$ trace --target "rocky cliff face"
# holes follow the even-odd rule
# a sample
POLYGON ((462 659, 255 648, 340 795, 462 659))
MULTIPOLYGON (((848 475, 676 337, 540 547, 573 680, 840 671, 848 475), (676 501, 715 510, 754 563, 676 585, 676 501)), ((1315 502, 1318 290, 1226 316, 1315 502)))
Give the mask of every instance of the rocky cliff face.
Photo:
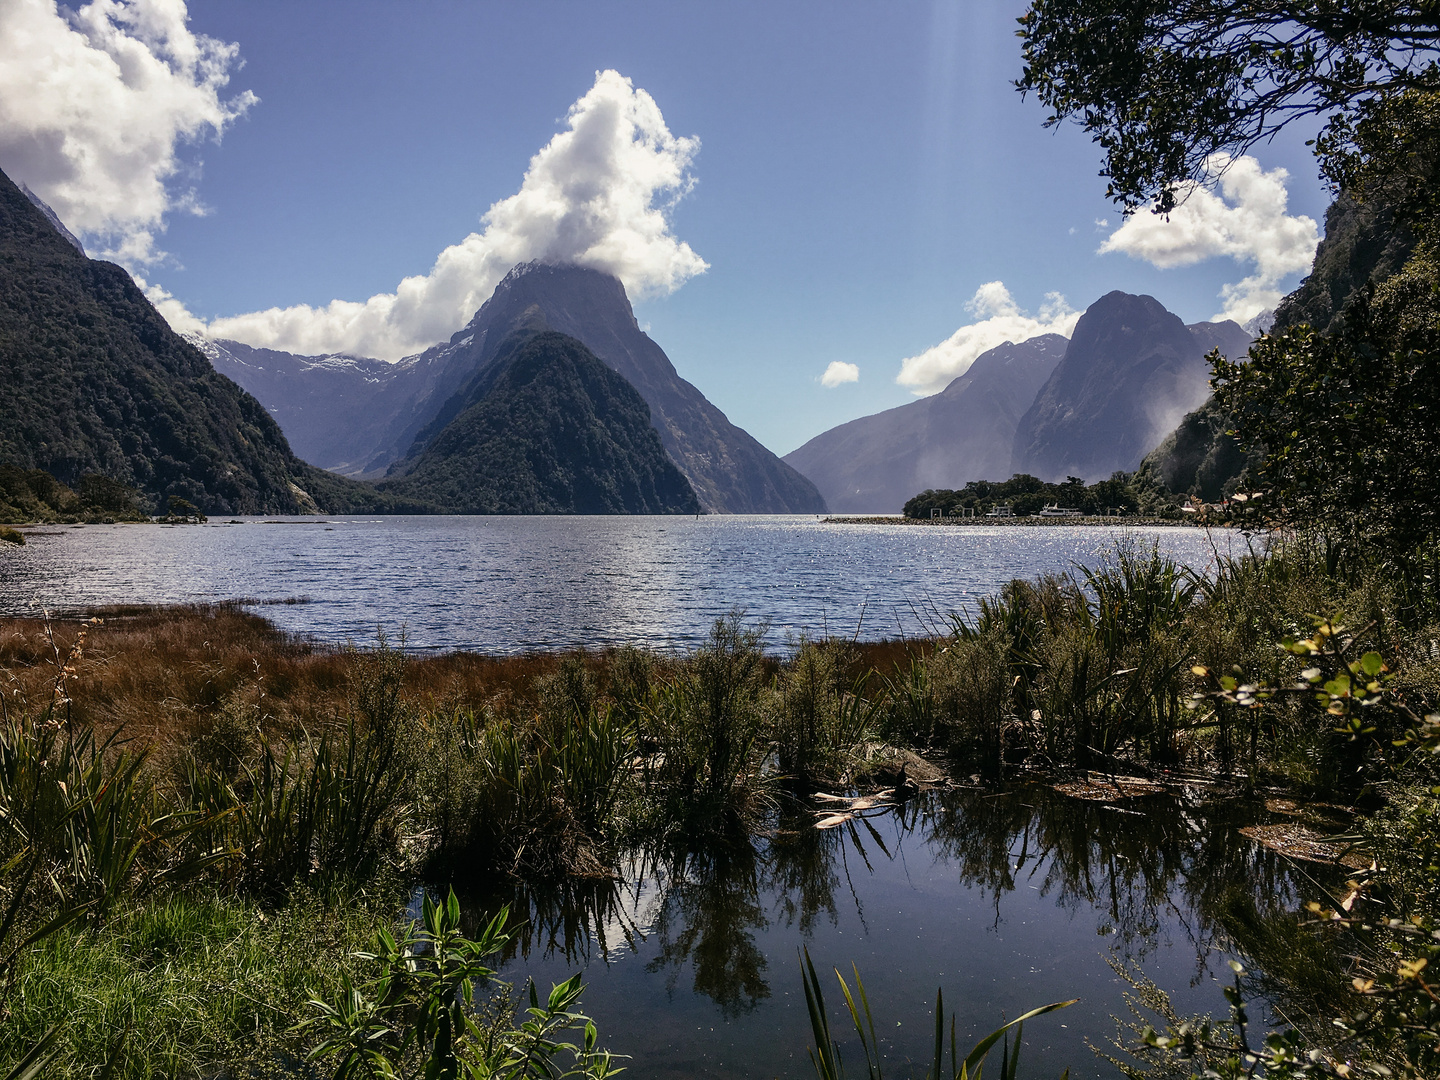
POLYGON ((455 416, 412 458, 399 463, 382 489, 460 513, 514 513, 643 514, 698 513, 700 506, 690 485, 665 452, 644 401, 628 381, 605 365, 578 340, 552 331, 521 331, 506 338, 497 354, 467 389, 455 416))
POLYGON ((827 430, 783 459, 814 482, 832 511, 843 513, 898 512, 908 498, 926 489, 959 489, 972 480, 1007 478, 1011 473, 1011 451, 1017 424, 1058 364, 1067 346, 1066 338, 1050 333, 1019 344, 1006 343, 978 357, 967 371, 938 394, 827 430))
POLYGON ((86 258, 8 178, 0 174, 0 445, 0 463, 46 471, 69 485, 88 474, 107 476, 140 490, 152 511, 164 508, 168 496, 183 497, 209 513, 293 513, 350 506, 376 495, 297 460, 279 428, 258 401, 216 372, 203 355, 173 332, 120 266, 86 258))
POLYGON ((1153 298, 1116 292, 1108 294, 1090 306, 1078 323, 1064 356, 1017 426, 1013 447, 1013 468, 1055 483, 1073 475, 1094 482, 1120 470, 1130 471, 1193 410, 1208 398, 1208 366, 1202 357, 1214 346, 1231 356, 1244 352, 1250 338, 1236 323, 1200 324, 1189 328, 1153 298))

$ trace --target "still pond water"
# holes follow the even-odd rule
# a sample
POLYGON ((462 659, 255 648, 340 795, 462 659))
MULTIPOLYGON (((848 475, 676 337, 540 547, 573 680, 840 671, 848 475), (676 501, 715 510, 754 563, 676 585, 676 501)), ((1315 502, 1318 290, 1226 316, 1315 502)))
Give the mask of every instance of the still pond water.
POLYGON ((1130 988, 1110 965, 1136 966, 1168 992, 1180 1015, 1227 1012, 1218 979, 1228 984, 1236 945, 1221 924, 1222 912, 1294 913, 1333 878, 1312 865, 1307 872, 1237 833, 1238 826, 1269 820, 1264 805, 1208 798, 1199 788, 1107 805, 1070 798, 1032 784, 1008 793, 957 790, 928 792, 897 812, 822 833, 797 820, 794 829, 723 854, 635 857, 619 881, 580 886, 563 895, 472 890, 466 898, 474 920, 506 903, 525 924, 503 972, 518 987, 531 975, 543 990, 583 969, 587 985, 585 1005, 613 1051, 629 1054, 632 1075, 650 1077, 811 1077, 809 1024, 801 981, 799 950, 806 946, 823 978, 833 1028, 852 1067, 864 1067, 832 971, 860 968, 885 1052, 885 1077, 924 1077, 928 1068, 936 987, 942 986, 964 1051, 1007 1019, 1050 1001, 1079 997, 1078 1004, 1026 1024, 1024 1076, 1118 1077, 1085 1043, 1109 1049, 1130 988))
MULTIPOLYGON (((636 1077, 809 1077, 808 1028, 797 953, 807 945, 821 973, 860 966, 885 1045, 887 1077, 923 1076, 937 984, 971 1043, 1007 1018, 1048 1001, 1079 996, 1080 1004, 1027 1025, 1025 1075, 1115 1076, 1084 1044, 1113 1035, 1126 988, 1109 963, 1136 963, 1173 997, 1180 1013, 1225 1011, 1218 984, 1235 944, 1220 925, 1223 905, 1294 911, 1321 887, 1285 860, 1239 835, 1236 828, 1268 819, 1264 806, 1210 799, 1203 788, 1102 806, 1032 786, 1002 794, 963 790, 929 792, 898 812, 824 833, 808 828, 804 813, 773 836, 721 854, 634 854, 617 880, 546 893, 468 891, 472 916, 507 901, 526 922, 506 975, 550 984, 584 969, 587 1009, 636 1077)), ((701 642, 711 621, 738 608, 768 623, 771 645, 828 631, 874 638, 928 634, 1011 578, 1098 564, 1123 543, 1159 549, 1202 572, 1238 538, 1191 529, 840 526, 794 516, 697 518, 424 518, 248 520, 197 527, 101 526, 35 529, 25 547, 0 550, 0 615, 113 604, 251 599, 280 626, 330 641, 372 640, 377 627, 419 649, 463 648, 495 653, 626 643, 681 650, 701 642)), ((832 1015, 841 997, 825 975, 832 1015)))
POLYGON ((250 599, 270 602, 305 598, 306 604, 267 606, 263 613, 281 626, 331 641, 372 640, 378 627, 420 649, 460 648, 495 653, 620 644, 682 649, 700 642, 713 620, 738 608, 770 625, 769 640, 778 646, 797 634, 858 633, 865 639, 928 634, 1010 579, 1095 564, 1114 552, 1117 542, 1158 547, 1181 562, 1202 570, 1235 538, 1192 528, 1155 528, 838 525, 807 517, 709 516, 701 517, 395 517, 372 519, 249 519, 198 526, 121 525, 47 528, 31 531, 27 546, 0 551, 0 615, 100 605, 250 599))

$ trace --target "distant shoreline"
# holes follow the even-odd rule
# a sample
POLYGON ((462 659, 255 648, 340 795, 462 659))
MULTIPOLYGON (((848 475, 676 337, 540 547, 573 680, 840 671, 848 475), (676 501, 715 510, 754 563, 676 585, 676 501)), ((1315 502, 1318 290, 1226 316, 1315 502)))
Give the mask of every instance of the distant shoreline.
POLYGON ((908 518, 896 515, 875 515, 857 516, 823 515, 822 522, 828 524, 896 525, 951 527, 963 526, 1042 527, 1058 526, 1115 527, 1151 526, 1188 528, 1201 526, 1226 528, 1230 526, 1191 520, 1151 517, 1113 517, 1091 516, 1041 518, 1037 516, 1002 518, 974 517, 908 518))

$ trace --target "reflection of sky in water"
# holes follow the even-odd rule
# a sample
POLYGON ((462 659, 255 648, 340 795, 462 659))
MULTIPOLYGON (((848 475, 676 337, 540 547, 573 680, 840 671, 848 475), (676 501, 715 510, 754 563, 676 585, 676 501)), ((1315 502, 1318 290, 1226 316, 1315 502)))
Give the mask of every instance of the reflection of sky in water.
POLYGON ((809 1028, 800 979, 799 949, 808 947, 824 982, 835 1034, 858 1054, 831 968, 860 967, 887 1053, 885 1076, 920 1077, 933 1034, 933 1000, 940 984, 965 1048, 1009 1017, 1041 1004, 1078 996, 1077 1006, 1026 1025, 1026 1075, 1092 1077, 1117 1075, 1085 1046, 1086 1037, 1100 1046, 1116 1031, 1112 1015, 1127 1015, 1123 984, 1107 961, 1134 962, 1171 996, 1180 1013, 1226 1012, 1217 977, 1226 983, 1235 944, 1221 926, 1246 901, 1264 914, 1298 911, 1320 888, 1281 857, 1238 835, 1237 826, 1267 819, 1263 807, 1231 800, 1207 803, 1197 789, 1188 798, 1150 797, 1121 808, 1066 798, 1043 786, 1025 786, 1009 794, 956 790, 932 793, 864 825, 819 832, 786 818, 777 836, 689 857, 660 854, 623 861, 616 881, 576 885, 562 898, 542 888, 465 891, 461 899, 470 922, 508 902, 520 927, 515 953, 503 965, 507 979, 535 978, 543 990, 583 969, 586 1005, 612 1050, 632 1055, 631 1073, 651 1077, 806 1077, 809 1028))
POLYGON ((1098 563, 1120 539, 1160 548, 1197 569, 1213 564, 1213 546, 1235 543, 1231 535, 1187 528, 1121 529, 1086 527, 940 527, 829 525, 810 518, 709 516, 700 518, 566 517, 526 518, 425 517, 228 524, 216 520, 206 527, 99 526, 37 529, 26 547, 0 551, 0 611, 10 613, 101 604, 308 597, 312 603, 263 609, 278 624, 328 640, 367 639, 382 625, 393 638, 403 626, 412 647, 461 647, 493 652, 623 643, 682 648, 699 642, 713 620, 737 608, 770 624, 770 640, 777 644, 799 634, 854 633, 866 638, 921 635, 945 626, 945 613, 965 609, 1007 580, 1098 563))

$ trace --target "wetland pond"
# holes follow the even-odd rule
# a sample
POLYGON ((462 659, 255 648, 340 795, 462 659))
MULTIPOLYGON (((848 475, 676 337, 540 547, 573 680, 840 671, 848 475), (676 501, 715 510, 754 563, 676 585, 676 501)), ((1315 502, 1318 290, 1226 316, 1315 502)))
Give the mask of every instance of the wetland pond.
MULTIPOLYGON (((809 826, 808 807, 798 807, 774 834, 717 853, 636 851, 615 879, 552 889, 460 890, 471 926, 506 902, 520 927, 503 973, 519 987, 531 975, 543 991, 581 969, 587 985, 584 1008, 633 1075, 651 1077, 811 1077, 810 1036, 798 950, 807 947, 822 977, 833 1028, 852 1068, 862 1061, 832 970, 859 966, 884 1049, 886 1077, 923 1077, 928 1069, 936 987, 943 987, 946 1012, 955 1012, 962 1051, 1005 1021, 1041 1004, 1078 996, 1080 1003, 1025 1025, 1024 1076, 1117 1076, 1115 1068, 1088 1049, 1086 1039, 1108 1050, 1130 988, 1111 965, 1136 966, 1169 994, 1178 1013, 1227 1015, 1220 985, 1233 979, 1226 961, 1244 951, 1231 929, 1263 916, 1294 912, 1344 881, 1344 872, 1319 864, 1294 862, 1241 835, 1239 827, 1283 820, 1259 802, 1217 797, 1206 784, 1106 803, 1074 798, 1034 783, 1003 792, 953 787, 928 791, 891 812, 822 832, 809 826)), ((1264 981, 1252 983, 1255 1021, 1264 1011, 1264 981)))

